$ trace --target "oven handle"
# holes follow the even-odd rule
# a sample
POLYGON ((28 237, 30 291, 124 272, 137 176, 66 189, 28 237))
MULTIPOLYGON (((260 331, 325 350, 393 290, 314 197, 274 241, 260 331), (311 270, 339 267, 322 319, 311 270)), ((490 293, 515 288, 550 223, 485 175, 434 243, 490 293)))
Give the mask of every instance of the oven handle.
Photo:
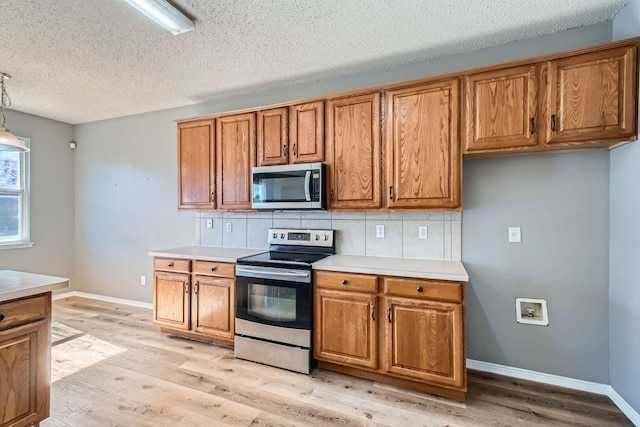
POLYGON ((280 271, 273 269, 266 270, 263 268, 255 268, 244 266, 236 266, 236 275, 242 275, 242 273, 247 273, 255 275, 275 276, 292 277, 309 277, 309 272, 307 271, 296 272, 292 271, 280 271))
POLYGON ((310 184, 311 182, 311 170, 307 170, 305 174, 305 185, 304 183, 305 189, 305 198, 307 202, 311 202, 310 184))

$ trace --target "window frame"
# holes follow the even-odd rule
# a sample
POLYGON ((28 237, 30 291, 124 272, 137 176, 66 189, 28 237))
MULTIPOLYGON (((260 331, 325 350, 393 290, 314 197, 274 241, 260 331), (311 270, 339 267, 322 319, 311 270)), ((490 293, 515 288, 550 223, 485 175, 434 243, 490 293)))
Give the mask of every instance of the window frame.
MULTIPOLYGON (((31 229, 30 218, 30 163, 31 157, 29 152, 20 152, 20 182, 23 184, 19 190, 0 189, 0 194, 21 195, 21 200, 19 225, 20 227, 19 238, 15 240, 0 241, 0 250, 7 249, 25 248, 33 246, 34 242, 30 241, 30 233, 31 229)), ((30 138, 18 137, 27 147, 30 147, 30 138)))

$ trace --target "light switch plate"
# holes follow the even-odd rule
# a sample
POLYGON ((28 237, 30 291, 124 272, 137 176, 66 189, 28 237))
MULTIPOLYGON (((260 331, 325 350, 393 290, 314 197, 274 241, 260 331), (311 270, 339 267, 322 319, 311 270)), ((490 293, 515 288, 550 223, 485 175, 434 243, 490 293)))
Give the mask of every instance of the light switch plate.
POLYGON ((384 225, 380 225, 376 225, 376 237, 379 238, 385 238, 384 225))
POLYGON ((508 241, 511 242, 521 242, 521 231, 520 227, 509 227, 508 230, 508 241))
POLYGON ((233 223, 229 222, 227 223, 226 224, 226 232, 231 233, 232 231, 232 224, 233 223))
POLYGON ((206 223, 206 228, 208 229, 212 229, 213 225, 213 221, 212 218, 207 218, 206 223))

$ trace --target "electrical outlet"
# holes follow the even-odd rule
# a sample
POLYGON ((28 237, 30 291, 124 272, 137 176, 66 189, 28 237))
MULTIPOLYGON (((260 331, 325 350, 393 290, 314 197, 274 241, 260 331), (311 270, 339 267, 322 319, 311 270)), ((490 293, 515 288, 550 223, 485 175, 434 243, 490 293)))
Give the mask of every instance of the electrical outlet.
POLYGON ((508 230, 508 241, 511 242, 521 242, 521 231, 520 227, 509 227, 508 230))
POLYGON ((419 226, 418 229, 418 238, 421 239, 427 239, 427 226, 419 226))
POLYGON ((206 223, 207 230, 208 229, 212 229, 213 225, 213 219, 211 218, 207 218, 206 223))
POLYGON ((141 277, 140 275, 140 284, 141 286, 145 286, 146 284, 146 276, 142 275, 141 277))
POLYGON ((232 231, 232 224, 233 223, 229 222, 227 223, 226 224, 226 232, 231 233, 232 231))
POLYGON ((385 229, 384 225, 379 225, 381 224, 377 225, 376 226, 376 237, 379 238, 384 238, 385 236, 385 229))

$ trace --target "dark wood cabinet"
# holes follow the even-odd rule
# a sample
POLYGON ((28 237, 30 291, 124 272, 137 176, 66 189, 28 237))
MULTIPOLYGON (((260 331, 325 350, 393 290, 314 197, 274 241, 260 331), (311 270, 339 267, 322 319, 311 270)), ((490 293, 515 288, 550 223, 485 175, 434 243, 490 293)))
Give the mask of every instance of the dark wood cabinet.
POLYGON ((289 136, 290 152, 289 163, 299 163, 322 162, 325 160, 324 130, 324 101, 317 101, 315 102, 292 105, 289 109, 289 136))
POLYGON ((280 165, 288 163, 290 153, 288 124, 289 110, 288 106, 269 110, 257 111, 257 166, 280 165))

